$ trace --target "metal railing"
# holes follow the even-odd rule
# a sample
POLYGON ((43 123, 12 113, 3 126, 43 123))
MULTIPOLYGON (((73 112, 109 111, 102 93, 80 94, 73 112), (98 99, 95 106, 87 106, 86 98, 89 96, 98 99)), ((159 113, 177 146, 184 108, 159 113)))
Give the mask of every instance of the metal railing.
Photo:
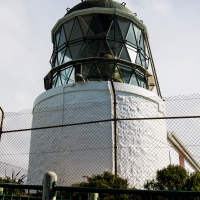
POLYGON ((42 185, 32 185, 14 184, 1 184, 0 182, 0 200, 41 200, 42 198, 42 192, 43 188, 42 185))
MULTIPOLYGON (((192 200, 200 200, 200 192, 182 191, 157 191, 143 190, 121 189, 94 188, 74 187, 54 186, 53 189, 57 193, 56 198, 58 200, 66 200, 103 200, 171 200, 178 199, 183 200, 181 199, 187 200, 191 199, 192 200)), ((7 184, 0 184, 0 188, 3 188, 3 193, 0 192, 0 199, 3 200, 42 200, 42 195, 43 187, 42 185, 29 185, 7 184)))
POLYGON ((96 196, 99 200, 112 200, 110 199, 117 200, 152 200, 161 199, 165 200, 180 199, 200 199, 200 192, 180 191, 157 191, 141 190, 115 189, 95 188, 85 188, 56 186, 55 189, 57 192, 57 199, 59 200, 68 199, 73 200, 77 199, 82 200, 92 200, 94 199, 92 198, 96 196), (98 195, 93 195, 96 194, 98 195))

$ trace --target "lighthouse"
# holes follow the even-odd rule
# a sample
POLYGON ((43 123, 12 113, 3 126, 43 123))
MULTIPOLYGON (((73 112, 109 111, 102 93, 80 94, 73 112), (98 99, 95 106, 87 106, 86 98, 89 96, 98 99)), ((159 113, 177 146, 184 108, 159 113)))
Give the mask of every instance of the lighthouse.
POLYGON ((168 156, 167 146, 167 136, 165 120, 122 120, 129 118, 155 117, 165 117, 165 110, 150 48, 147 28, 135 14, 127 8, 125 3, 120 3, 110 0, 85 0, 67 11, 63 18, 59 19, 53 28, 51 33, 53 46, 53 51, 50 61, 52 67, 44 78, 44 86, 46 91, 38 96, 34 103, 32 127, 74 124, 70 126, 65 126, 49 129, 33 130, 31 136, 28 175, 28 184, 41 184, 43 174, 47 171, 54 171, 58 176, 58 184, 63 185, 69 185, 82 181, 83 175, 101 174, 104 170, 128 179, 129 184, 137 188, 141 188, 146 180, 154 177, 156 170, 169 164, 168 156), (92 121, 97 123, 86 123, 92 121))

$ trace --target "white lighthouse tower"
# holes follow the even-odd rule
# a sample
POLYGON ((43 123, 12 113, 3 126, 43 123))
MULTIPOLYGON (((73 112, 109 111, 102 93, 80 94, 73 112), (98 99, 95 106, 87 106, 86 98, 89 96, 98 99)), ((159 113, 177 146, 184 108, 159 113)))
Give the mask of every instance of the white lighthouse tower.
POLYGON ((51 69, 44 79, 46 91, 37 97, 34 103, 33 120, 33 127, 72 124, 95 121, 103 121, 98 123, 85 124, 33 131, 31 137, 28 177, 28 183, 32 184, 41 183, 43 174, 50 170, 58 174, 59 184, 69 185, 81 181, 83 176, 101 173, 106 170, 128 179, 130 184, 141 189, 145 180, 153 177, 157 169, 168 165, 168 151, 164 148, 158 148, 167 144, 167 138, 165 121, 131 120, 119 120, 117 119, 151 117, 165 117, 165 111, 159 87, 155 69, 149 45, 147 28, 130 10, 126 8, 125 3, 121 4, 111 0, 86 0, 68 10, 67 14, 57 22, 52 31, 53 53, 51 59, 51 69), (155 88, 158 94, 151 92, 155 88), (46 112, 41 111, 46 107, 46 112))

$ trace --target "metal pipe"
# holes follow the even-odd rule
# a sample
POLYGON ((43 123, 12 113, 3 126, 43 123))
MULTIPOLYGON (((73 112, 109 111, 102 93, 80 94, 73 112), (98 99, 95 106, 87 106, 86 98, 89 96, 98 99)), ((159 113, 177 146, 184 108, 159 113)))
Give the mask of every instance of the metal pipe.
POLYGON ((2 114, 0 128, 0 142, 1 140, 1 136, 3 127, 4 117, 4 112, 2 108, 0 106, 0 110, 2 114))
POLYGON ((18 132, 27 131, 36 130, 47 129, 63 127, 72 126, 82 125, 89 124, 105 122, 117 121, 130 120, 134 121, 141 120, 156 120, 173 119, 184 119, 191 118, 189 119, 194 118, 200 118, 200 116, 182 116, 177 117, 161 117, 145 118, 122 118, 124 119, 118 118, 114 119, 102 120, 86 122, 77 123, 69 124, 65 124, 53 126, 48 126, 35 128, 23 129, 11 130, 7 131, 3 131, 0 133, 5 133, 18 132))
POLYGON ((113 90, 114 104, 113 103, 114 107, 114 148, 115 164, 115 175, 117 178, 118 170, 118 166, 117 168, 118 164, 118 134, 117 119, 117 104, 116 95, 116 91, 115 89, 113 80, 111 80, 112 90, 113 90))
POLYGON ((184 154, 184 158, 185 156, 187 160, 188 159, 195 169, 198 171, 200 170, 200 166, 198 162, 194 159, 192 155, 185 146, 180 140, 174 132, 173 132, 171 133, 169 134, 171 135, 167 134, 169 135, 168 138, 177 148, 180 151, 184 154), (182 152, 182 148, 185 151, 183 152, 182 152), (172 138, 173 136, 174 140, 172 138), (173 141, 175 140, 176 142, 173 141))
POLYGON ((151 64, 152 70, 154 76, 157 92, 159 97, 160 96, 162 98, 161 92, 157 76, 154 63, 152 55, 150 46, 147 35, 145 34, 144 33, 146 42, 149 55, 151 64))

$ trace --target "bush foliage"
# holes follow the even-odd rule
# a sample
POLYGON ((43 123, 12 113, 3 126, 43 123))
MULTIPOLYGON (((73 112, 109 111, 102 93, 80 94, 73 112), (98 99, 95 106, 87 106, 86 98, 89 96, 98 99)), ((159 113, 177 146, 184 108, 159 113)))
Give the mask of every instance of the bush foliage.
POLYGON ((111 173, 107 171, 104 171, 103 174, 98 174, 90 176, 92 177, 86 176, 82 177, 86 179, 86 182, 82 182, 73 184, 72 186, 81 187, 89 187, 106 188, 116 188, 127 189, 128 187, 128 180, 126 179, 124 179, 118 176, 116 176, 111 173))
POLYGON ((169 190, 188 191, 200 191, 200 172, 188 173, 185 169, 178 165, 168 165, 167 167, 157 171, 156 174, 156 178, 151 180, 147 180, 145 184, 144 183, 144 188, 150 190, 169 190))

